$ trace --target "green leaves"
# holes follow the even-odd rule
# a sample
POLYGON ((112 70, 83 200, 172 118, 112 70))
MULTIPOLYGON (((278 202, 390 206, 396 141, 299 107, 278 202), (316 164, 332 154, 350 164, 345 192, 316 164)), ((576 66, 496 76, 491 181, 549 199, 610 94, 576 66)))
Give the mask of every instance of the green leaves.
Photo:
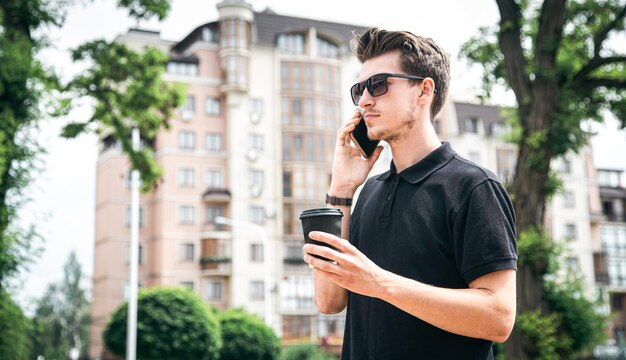
POLYGON ((94 114, 85 122, 76 122, 68 124, 63 130, 63 136, 74 137, 86 131, 96 131, 101 134, 110 134, 121 143, 123 152, 129 155, 133 169, 139 170, 142 180, 142 189, 149 192, 163 173, 153 157, 151 145, 160 129, 169 128, 169 120, 174 110, 181 105, 184 99, 182 86, 166 83, 162 78, 168 60, 167 56, 155 48, 146 48, 140 54, 119 43, 98 40, 83 45, 73 51, 72 56, 75 61, 89 61, 92 66, 68 85, 68 90, 73 94, 72 98, 89 97, 95 101, 94 114), (132 149, 131 132, 134 127, 139 129, 141 136, 144 141, 144 148, 139 150, 132 149))
POLYGON ((220 352, 220 360, 236 360, 240 359, 259 360, 271 360, 276 359, 280 351, 280 345, 278 337, 274 334, 273 330, 264 324, 262 320, 256 316, 248 313, 241 309, 231 309, 217 314, 222 327, 223 346, 220 352))
MULTIPOLYGON (((166 288, 154 288, 140 291, 138 296, 137 333, 137 357, 147 359, 197 359, 212 360, 219 359, 219 350, 222 344, 220 325, 215 314, 209 310, 199 297, 194 293, 184 289, 166 288)), ((127 303, 123 303, 111 316, 103 335, 106 347, 115 354, 121 356, 125 355, 127 330, 127 303)))

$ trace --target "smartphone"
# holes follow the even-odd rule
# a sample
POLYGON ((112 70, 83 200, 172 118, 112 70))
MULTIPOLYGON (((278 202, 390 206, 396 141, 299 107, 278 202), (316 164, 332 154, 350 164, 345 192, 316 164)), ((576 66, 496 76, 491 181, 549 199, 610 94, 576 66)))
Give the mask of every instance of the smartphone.
POLYGON ((368 136, 368 132, 366 124, 362 116, 361 119, 352 133, 350 133, 350 137, 357 147, 362 156, 366 158, 370 157, 378 145, 381 140, 371 140, 368 136))

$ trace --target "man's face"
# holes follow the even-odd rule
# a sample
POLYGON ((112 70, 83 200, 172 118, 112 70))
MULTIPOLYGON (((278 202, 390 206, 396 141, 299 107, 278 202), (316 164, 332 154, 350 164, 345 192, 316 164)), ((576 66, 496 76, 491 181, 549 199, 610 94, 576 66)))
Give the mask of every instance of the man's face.
MULTIPOLYGON (((358 104, 364 111, 364 118, 368 128, 368 136, 372 139, 380 139, 391 142, 407 134, 413 128, 415 120, 416 100, 420 90, 420 83, 412 86, 409 79, 391 77, 387 78, 388 86, 388 91, 381 96, 373 97, 366 88, 358 104)), ((363 81, 376 74, 385 73, 404 73, 400 64, 400 51, 392 51, 368 60, 363 63, 358 81, 363 81)))

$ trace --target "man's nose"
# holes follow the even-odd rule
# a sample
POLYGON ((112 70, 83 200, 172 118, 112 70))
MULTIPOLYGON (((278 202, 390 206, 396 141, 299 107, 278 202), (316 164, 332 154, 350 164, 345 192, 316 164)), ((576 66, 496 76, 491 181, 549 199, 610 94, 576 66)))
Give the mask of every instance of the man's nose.
POLYGON ((363 93, 359 100, 358 105, 358 106, 362 108, 371 107, 375 101, 373 96, 371 95, 367 89, 364 89, 363 93))

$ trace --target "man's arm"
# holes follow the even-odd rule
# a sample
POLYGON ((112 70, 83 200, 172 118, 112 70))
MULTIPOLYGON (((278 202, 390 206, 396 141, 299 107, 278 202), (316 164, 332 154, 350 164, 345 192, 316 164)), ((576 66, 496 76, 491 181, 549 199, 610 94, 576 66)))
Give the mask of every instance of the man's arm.
POLYGON ((514 325, 516 304, 516 270, 501 270, 480 277, 470 283, 468 289, 449 289, 432 286, 394 274, 379 267, 347 241, 326 233, 312 231, 310 235, 312 239, 325 242, 337 248, 337 251, 325 247, 308 244, 304 246, 307 253, 320 255, 335 261, 336 264, 305 255, 305 261, 316 268, 316 278, 326 281, 330 281, 347 290, 364 295, 381 299, 422 320, 451 333, 503 343, 509 336, 514 325))
MULTIPOLYGON (((351 119, 338 130, 336 140, 332 169, 331 183, 328 194, 340 198, 352 198, 358 188, 366 179, 369 172, 380 155, 383 149, 380 145, 368 159, 362 158, 356 148, 350 143, 349 136, 361 118, 360 112, 355 111, 351 119)), ((315 303, 322 313, 330 314, 339 313, 346 307, 348 299, 348 291, 329 279, 314 267, 313 272, 315 292, 315 303)), ((351 208, 347 206, 332 206, 340 209, 343 213, 341 236, 344 240, 349 238, 349 232, 351 208)))

